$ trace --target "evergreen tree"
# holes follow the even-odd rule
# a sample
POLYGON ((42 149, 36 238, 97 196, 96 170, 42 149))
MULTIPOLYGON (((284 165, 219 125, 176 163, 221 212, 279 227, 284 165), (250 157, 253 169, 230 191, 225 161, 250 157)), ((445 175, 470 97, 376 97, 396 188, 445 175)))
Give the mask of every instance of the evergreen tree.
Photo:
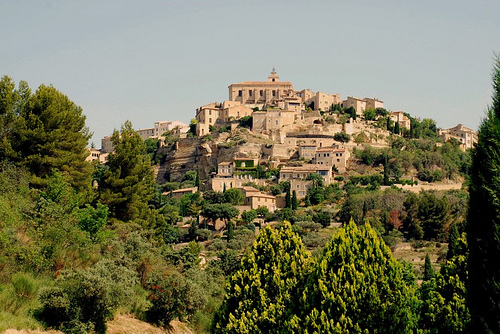
POLYGON ((290 190, 288 190, 286 191, 285 200, 285 208, 291 208, 292 204, 291 203, 291 197, 290 190))
POLYGON ((146 153, 144 143, 132 126, 131 122, 128 121, 122 126, 121 133, 115 130, 111 139, 116 151, 109 153, 108 168, 105 172, 103 183, 99 185, 100 197, 101 201, 109 207, 112 216, 123 221, 128 221, 140 218, 147 218, 148 212, 148 202, 152 197, 154 193, 154 183, 153 174, 149 158, 146 153))
POLYGON ((429 254, 427 253, 425 258, 424 269, 424 280, 427 281, 431 279, 434 275, 434 271, 432 267, 432 265, 429 254))
POLYGON ((234 237, 234 223, 231 221, 230 220, 228 224, 227 237, 227 241, 229 241, 233 239, 234 237))
POLYGON ((417 318, 414 312, 417 304, 413 288, 407 285, 404 278, 402 266, 393 258, 389 248, 378 237, 375 231, 366 223, 364 227, 359 229, 352 220, 345 228, 341 228, 325 248, 322 255, 309 278, 303 295, 302 322, 297 324, 297 328, 306 333, 410 333, 415 329, 417 318))
POLYGON ((293 210, 297 210, 298 206, 297 194, 295 190, 293 190, 291 202, 291 207, 293 210))
POLYGON ((394 132, 397 136, 398 135, 400 134, 400 129, 399 122, 395 122, 394 128, 394 132))
POLYGON ((404 233, 408 239, 415 239, 419 240, 423 238, 423 230, 420 221, 418 217, 418 207, 419 209, 418 201, 418 197, 414 192, 410 192, 407 197, 403 204, 405 211, 404 217, 402 221, 403 225, 404 233))
POLYGON ((500 202, 499 198, 500 188, 500 56, 496 56, 493 74, 493 101, 487 112, 486 116, 479 128, 478 141, 473 151, 473 161, 471 171, 470 193, 467 232, 469 251, 468 265, 469 269, 468 301, 472 322, 472 332, 479 333, 500 333, 500 263, 498 259, 500 255, 500 202))
POLYGON ((303 244, 299 236, 293 232, 290 224, 286 222, 278 231, 266 226, 260 233, 252 247, 251 252, 243 257, 240 269, 230 278, 226 288, 226 295, 220 308, 216 313, 213 324, 213 332, 218 333, 267 333, 294 332, 289 328, 290 324, 299 322, 296 316, 301 287, 309 266, 309 261, 303 244))
POLYGON ((460 250, 459 249, 459 242, 460 234, 456 223, 453 223, 451 226, 449 235, 447 257, 446 255, 447 260, 450 260, 457 255, 460 250))
POLYGON ((11 78, 3 77, 0 81, 0 156, 6 157, 27 169, 31 174, 31 185, 38 187, 45 186, 47 176, 51 175, 54 169, 60 171, 67 182, 80 190, 90 190, 91 182, 91 164, 84 160, 88 154, 86 147, 91 135, 85 124, 85 117, 82 113, 82 109, 76 105, 66 96, 51 86, 41 85, 33 95, 27 83, 21 82, 18 90, 14 90, 14 84, 11 78))
POLYGON ((449 334, 460 333, 467 333, 467 327, 470 321, 470 316, 466 301, 466 284, 468 275, 466 262, 467 258, 467 247, 465 234, 456 239, 457 245, 457 251, 453 257, 447 260, 438 273, 434 273, 434 276, 428 280, 424 281, 419 289, 419 293, 421 300, 421 305, 420 328, 423 333, 445 333, 449 334))
POLYGON ((307 207, 311 206, 310 197, 309 192, 308 192, 305 197, 304 202, 305 207, 307 207))

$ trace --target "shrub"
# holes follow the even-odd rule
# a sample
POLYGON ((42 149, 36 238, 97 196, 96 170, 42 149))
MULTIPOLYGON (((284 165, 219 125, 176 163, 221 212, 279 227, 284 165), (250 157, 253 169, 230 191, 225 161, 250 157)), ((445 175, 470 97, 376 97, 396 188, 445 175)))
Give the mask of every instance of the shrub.
POLYGON ((149 292, 148 298, 151 303, 151 307, 146 312, 146 317, 148 321, 161 326, 168 326, 171 320, 177 317, 181 319, 185 317, 189 317, 193 315, 206 304, 207 300, 200 287, 184 277, 175 270, 170 272, 155 272, 149 280, 147 288, 149 292))
POLYGON ((20 299, 28 300, 32 298, 36 293, 36 287, 34 279, 30 275, 23 273, 17 273, 12 276, 12 283, 16 297, 20 299))
POLYGON ((35 317, 50 327, 60 328, 67 333, 84 333, 90 331, 101 333, 106 333, 106 321, 112 318, 115 311, 122 301, 131 295, 133 286, 137 283, 137 275, 129 269, 110 260, 103 260, 86 270, 69 271, 60 276, 55 286, 44 289, 40 294, 41 307, 35 311, 35 317))

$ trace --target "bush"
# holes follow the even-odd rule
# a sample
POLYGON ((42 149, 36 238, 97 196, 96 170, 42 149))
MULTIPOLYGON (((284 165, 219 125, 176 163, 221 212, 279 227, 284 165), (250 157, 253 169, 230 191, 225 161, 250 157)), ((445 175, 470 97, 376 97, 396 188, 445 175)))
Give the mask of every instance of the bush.
POLYGON ((339 182, 345 181, 344 180, 344 176, 340 175, 338 175, 334 177, 334 181, 335 180, 339 182))
POLYGON ((177 317, 181 319, 192 316, 206 304, 207 300, 200 287, 188 280, 175 270, 170 272, 154 272, 148 282, 147 290, 149 291, 148 299, 151 303, 151 307, 146 312, 146 319, 150 322, 160 326, 168 326, 171 320, 177 317))
POLYGON ((35 311, 35 317, 48 326, 62 329, 66 333, 84 333, 90 331, 101 333, 106 333, 106 321, 112 318, 115 311, 122 301, 131 295, 133 286, 137 283, 137 276, 133 271, 110 260, 103 260, 86 270, 69 271, 60 276, 55 286, 44 289, 40 294, 41 307, 35 311))
POLYGON ((199 229, 196 233, 196 235, 199 241, 204 241, 209 240, 211 236, 211 232, 207 229, 199 229))
POLYGON ((16 297, 20 299, 29 300, 36 294, 37 290, 36 285, 34 279, 30 275, 23 273, 17 273, 12 276, 12 283, 16 297))

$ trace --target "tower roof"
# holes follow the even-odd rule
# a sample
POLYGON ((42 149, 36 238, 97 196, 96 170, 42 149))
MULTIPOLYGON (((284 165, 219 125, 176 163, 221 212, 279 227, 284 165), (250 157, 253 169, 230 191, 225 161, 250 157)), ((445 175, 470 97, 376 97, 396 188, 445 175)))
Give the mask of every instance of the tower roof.
POLYGON ((276 72, 274 67, 273 66, 272 71, 268 77, 268 81, 271 82, 279 82, 279 77, 276 72))

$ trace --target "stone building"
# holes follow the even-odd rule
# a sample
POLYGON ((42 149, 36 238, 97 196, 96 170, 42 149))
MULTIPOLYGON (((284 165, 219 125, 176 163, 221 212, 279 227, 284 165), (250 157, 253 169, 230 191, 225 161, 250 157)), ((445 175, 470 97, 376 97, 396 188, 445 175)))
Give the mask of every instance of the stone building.
POLYGON ((454 139, 460 142, 462 150, 473 148, 474 143, 477 143, 478 137, 477 132, 476 132, 469 128, 464 126, 463 124, 458 124, 457 126, 447 129, 439 129, 439 137, 445 142, 451 139, 454 139))
POLYGON ((229 101, 237 101, 242 104, 247 105, 261 109, 266 105, 271 104, 275 104, 278 100, 291 95, 294 91, 293 85, 288 81, 280 81, 276 72, 273 67, 273 70, 269 76, 267 81, 247 81, 239 83, 236 83, 229 85, 229 101))
POLYGON ((400 128, 403 128, 410 129, 411 125, 411 122, 409 118, 405 115, 403 111, 397 111, 393 112, 390 112, 389 116, 390 118, 394 123, 398 123, 400 128))
MULTIPOLYGON (((143 140, 150 138, 162 139, 165 132, 169 131, 173 131, 173 134, 179 137, 186 134, 189 129, 189 125, 179 121, 158 121, 154 123, 154 127, 150 128, 139 129, 135 131, 140 135, 143 140)), ((113 145, 111 141, 111 135, 101 138, 101 149, 102 153, 111 153, 114 149, 113 145)))
POLYGON ((103 151, 98 149, 92 148, 87 148, 88 152, 89 150, 89 154, 86 158, 85 161, 87 161, 91 162, 97 160, 101 163, 103 164, 107 162, 109 154, 110 153, 101 152, 103 151))
POLYGON ((344 109, 352 107, 356 110, 356 114, 361 117, 366 109, 367 109, 365 100, 357 97, 349 96, 348 96, 346 100, 343 100, 342 105, 344 109))
POLYGON ((289 181, 293 179, 299 179, 303 180, 310 174, 316 173, 322 176, 325 185, 329 185, 333 181, 332 167, 330 166, 311 164, 305 164, 305 165, 294 167, 289 166, 287 167, 283 167, 280 171, 280 181, 289 181))
POLYGON ((325 148, 318 148, 315 153, 315 157, 314 162, 318 165, 322 165, 331 167, 335 165, 339 173, 344 173, 346 170, 347 161, 349 157, 348 151, 342 148, 330 147, 325 148))

